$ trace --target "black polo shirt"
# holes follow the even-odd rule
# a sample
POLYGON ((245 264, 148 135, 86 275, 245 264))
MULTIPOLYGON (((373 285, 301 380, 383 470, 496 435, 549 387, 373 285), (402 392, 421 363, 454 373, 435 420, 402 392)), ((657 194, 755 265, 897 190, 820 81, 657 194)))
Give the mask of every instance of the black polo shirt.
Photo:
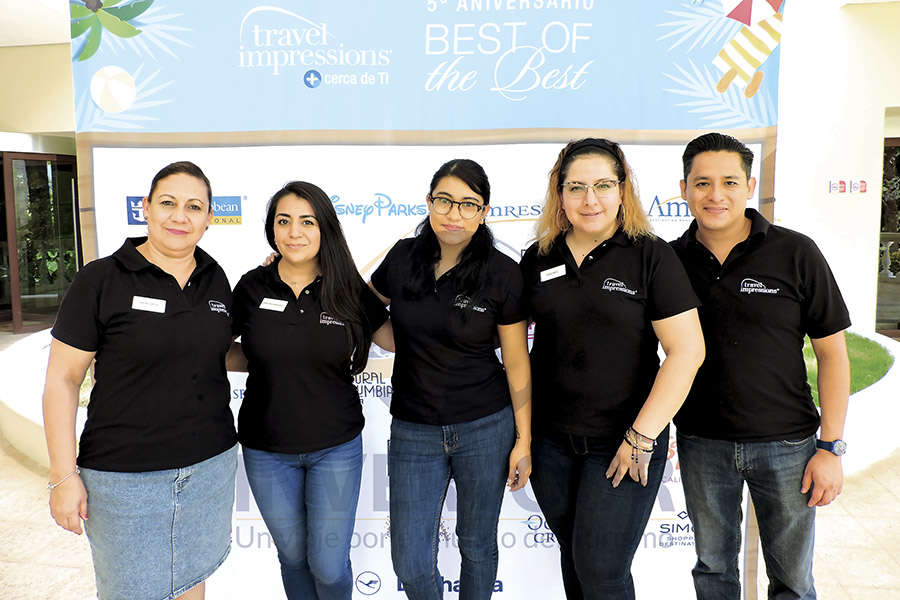
POLYGON ((522 279, 515 261, 493 248, 488 260, 486 285, 471 299, 458 289, 452 268, 434 283, 434 292, 417 299, 404 298, 403 287, 411 278, 411 252, 414 239, 405 239, 397 242, 372 276, 372 283, 381 294, 389 298, 396 351, 392 380, 393 391, 391 414, 400 419, 423 424, 444 425, 466 422, 492 414, 510 404, 508 384, 503 367, 496 355, 498 325, 514 324, 526 319, 521 305, 522 279))
MULTIPOLYGON (((242 349, 248 360, 248 377, 238 420, 239 440, 247 447, 271 452, 290 453, 313 452, 349 441, 361 432, 364 422, 360 399, 350 371, 351 346, 349 334, 344 323, 323 311, 320 300, 322 280, 319 276, 296 297, 290 287, 278 276, 277 261, 268 266, 256 268, 243 276, 234 290, 234 333, 241 336, 242 349)), ((365 317, 374 332, 387 320, 387 309, 366 285, 362 285, 361 300, 365 317)))
POLYGON ((848 312, 828 264, 813 241, 800 233, 771 224, 755 210, 747 209, 745 214, 752 221, 749 237, 734 247, 722 265, 705 246, 696 240, 697 221, 672 245, 683 263, 702 304, 699 312, 706 345, 706 359, 698 372, 687 400, 675 419, 676 426, 686 433, 714 439, 741 441, 766 441, 803 438, 815 433, 819 425, 819 414, 812 400, 802 350, 804 335, 818 339, 838 332, 851 325, 848 312))
POLYGON ((555 240, 547 255, 539 257, 537 242, 525 252, 521 264, 530 315, 535 324, 531 356, 533 387, 533 429, 537 432, 557 432, 596 437, 620 437, 633 421, 646 399, 659 368, 658 343, 651 321, 665 319, 696 307, 697 301, 683 268, 667 243, 655 237, 642 237, 632 240, 620 228, 613 236, 593 249, 578 268, 562 234, 555 240))
POLYGON ((107 471, 136 472, 178 468, 200 462, 224 451, 236 443, 233 416, 229 408, 230 388, 225 369, 225 355, 231 343, 231 289, 222 268, 201 248, 195 250, 196 267, 183 291, 174 277, 147 261, 136 249, 147 238, 129 238, 113 255, 93 261, 80 270, 62 302, 51 334, 55 339, 81 350, 96 353, 95 379, 79 449, 78 466, 107 471))

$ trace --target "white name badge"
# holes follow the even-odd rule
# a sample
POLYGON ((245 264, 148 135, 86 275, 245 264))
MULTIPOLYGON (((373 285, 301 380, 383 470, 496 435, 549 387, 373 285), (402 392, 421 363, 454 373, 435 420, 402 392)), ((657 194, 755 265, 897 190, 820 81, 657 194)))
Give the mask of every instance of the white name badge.
POLYGON ((133 296, 132 309, 160 313, 164 313, 166 306, 166 300, 140 296, 133 296))
POLYGON ((540 279, 542 283, 558 277, 564 276, 566 272, 566 267, 563 263, 563 265, 559 265, 550 269, 545 270, 540 273, 540 279))
POLYGON ((261 309, 282 312, 284 311, 288 303, 287 301, 270 298, 264 298, 261 303, 259 307, 261 309))

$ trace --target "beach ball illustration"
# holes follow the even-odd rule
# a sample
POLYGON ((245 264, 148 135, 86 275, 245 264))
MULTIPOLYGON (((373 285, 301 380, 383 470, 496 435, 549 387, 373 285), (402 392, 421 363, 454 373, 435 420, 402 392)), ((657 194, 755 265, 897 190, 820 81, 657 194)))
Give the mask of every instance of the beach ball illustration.
POLYGON ((111 65, 99 69, 92 77, 90 87, 91 97, 98 107, 108 113, 119 113, 129 108, 134 102, 136 95, 136 85, 131 75, 121 67, 111 65))

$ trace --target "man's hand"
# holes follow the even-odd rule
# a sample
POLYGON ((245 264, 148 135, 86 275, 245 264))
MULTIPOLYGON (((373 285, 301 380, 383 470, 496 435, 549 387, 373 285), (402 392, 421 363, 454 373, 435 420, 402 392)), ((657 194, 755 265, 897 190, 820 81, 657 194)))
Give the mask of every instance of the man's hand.
POLYGON ((808 506, 827 506, 842 492, 843 478, 841 458, 826 450, 819 449, 807 464, 802 481, 801 492, 805 494, 812 486, 812 491, 808 506))

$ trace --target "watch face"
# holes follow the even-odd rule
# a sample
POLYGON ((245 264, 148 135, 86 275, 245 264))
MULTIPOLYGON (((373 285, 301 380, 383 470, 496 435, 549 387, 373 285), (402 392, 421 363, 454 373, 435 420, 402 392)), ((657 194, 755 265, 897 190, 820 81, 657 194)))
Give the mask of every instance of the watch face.
POLYGON ((847 445, 845 441, 839 439, 834 441, 833 446, 832 452, 837 456, 841 456, 845 454, 847 450, 847 445))

